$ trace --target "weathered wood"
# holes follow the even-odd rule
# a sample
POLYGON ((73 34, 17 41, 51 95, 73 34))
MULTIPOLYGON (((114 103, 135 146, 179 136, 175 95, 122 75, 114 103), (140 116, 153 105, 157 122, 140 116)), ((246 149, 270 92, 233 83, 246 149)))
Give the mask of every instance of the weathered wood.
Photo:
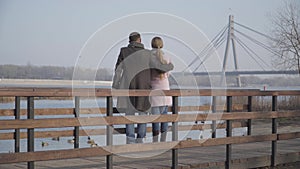
MULTIPOLYGON (((41 116, 42 115, 73 115, 74 113, 74 109, 72 108, 45 108, 43 109, 35 109, 35 115, 41 116)), ((179 106, 178 109, 179 112, 183 112, 200 111, 208 111, 212 110, 212 106, 208 105, 203 105, 205 106, 179 106)), ((97 115, 98 114, 105 114, 106 112, 106 108, 80 108, 80 114, 93 114, 97 115)), ((14 116, 14 109, 0 109, 0 116, 14 116)), ((233 111, 242 111, 246 109, 248 105, 233 105, 233 111)), ((219 111, 226 111, 226 108, 223 106, 216 106, 216 110, 219 111)), ((25 109, 21 109, 20 111, 20 115, 22 116, 27 115, 27 110, 25 109)), ((167 111, 172 112, 172 108, 170 106, 167 111)), ((114 113, 118 113, 116 109, 113 109, 114 113)))
MULTIPOLYGON (((86 88, 51 88, 0 88, 0 96, 22 96, 29 97, 27 96, 48 97, 62 97, 81 96, 88 97, 92 96, 96 97, 117 96, 144 96, 155 95, 161 95, 161 92, 159 92, 148 90, 120 90, 102 89, 96 88, 98 89, 86 88)), ((255 89, 195 89, 174 89, 172 90, 167 90, 163 91, 165 96, 279 96, 296 95, 300 95, 300 91, 291 90, 279 91, 262 91, 255 89)))
POLYGON ((263 112, 265 113, 257 112, 244 112, 226 113, 192 114, 177 114, 159 115, 137 116, 125 116, 102 117, 90 117, 68 118, 64 118, 42 119, 29 119, 27 120, 23 119, 19 120, 0 120, 0 129, 12 129, 43 128, 59 128, 63 127, 86 126, 97 126, 114 125, 127 124, 146 123, 169 122, 182 122, 201 121, 224 120, 235 120, 258 119, 268 119, 272 118, 293 117, 300 117, 300 111, 298 110, 296 111, 291 111, 277 112, 279 111, 271 112, 263 112))
MULTIPOLYGON (((231 144, 236 144, 256 142, 272 141, 272 166, 278 164, 277 159, 276 144, 278 140, 283 140, 295 138, 299 138, 299 132, 277 134, 277 124, 276 119, 283 117, 300 117, 300 110, 292 111, 277 111, 272 104, 272 111, 262 112, 211 113, 203 114, 177 114, 177 112, 206 111, 210 112, 212 109, 212 105, 198 106, 177 107, 178 100, 173 99, 174 106, 169 109, 174 114, 164 115, 138 116, 129 116, 101 117, 79 117, 79 110, 81 114, 103 114, 107 111, 111 112, 115 109, 108 105, 108 109, 102 108, 80 109, 76 105, 75 118, 31 119, 0 120, 0 130, 12 129, 16 130, 23 129, 28 129, 27 136, 25 132, 19 133, 19 139, 28 137, 28 151, 34 151, 32 138, 55 136, 67 136, 72 135, 72 131, 40 131, 35 133, 33 129, 40 128, 54 128, 73 127, 77 128, 75 135, 79 141, 79 135, 87 135, 101 133, 105 133, 105 129, 99 129, 79 130, 79 126, 107 126, 142 123, 173 122, 173 134, 171 142, 138 144, 130 145, 118 145, 114 146, 109 143, 113 140, 107 139, 108 146, 93 148, 79 148, 75 150, 60 150, 40 152, 12 153, 14 154, 4 153, 0 155, 0 163, 28 162, 28 168, 33 168, 35 161, 59 159, 89 157, 92 156, 103 156, 112 157, 111 155, 118 154, 172 149, 173 154, 172 161, 172 168, 178 168, 178 149, 196 147, 203 147, 221 145, 225 145, 230 146, 227 150, 228 155, 226 164, 228 169, 234 160, 231 159, 231 144), (272 119, 273 129, 270 135, 247 136, 233 137, 229 134, 227 138, 217 138, 194 140, 177 141, 177 132, 180 130, 198 130, 211 128, 211 125, 201 125, 177 126, 178 122, 210 121, 227 120, 227 133, 231 133, 230 131, 234 120, 250 120, 252 119, 272 119)), ((92 97, 107 97, 111 98, 115 96, 134 96, 161 95, 161 92, 146 90, 113 90, 109 89, 73 88, 0 88, 0 96, 11 96, 18 97, 25 96, 30 98, 37 97, 92 97)), ((234 89, 203 89, 199 90, 193 89, 185 90, 169 90, 163 91, 165 95, 175 98, 189 96, 227 96, 227 98, 234 96, 248 96, 248 98, 254 96, 272 96, 273 102, 277 96, 300 96, 300 91, 288 90, 290 91, 271 91, 249 90, 242 89, 238 90, 234 89)), ((21 115, 27 115, 31 118, 34 110, 34 115, 66 115, 74 113, 74 109, 69 108, 65 109, 35 109, 28 104, 28 115, 26 110, 20 110, 21 115)), ((213 109, 229 112, 235 110, 234 106, 224 108, 224 106, 217 106, 213 109)), ((14 116, 14 110, 0 110, 0 116, 14 116)), ((0 137, 9 137, 13 139, 13 134, 3 133, 0 137)), ((112 167, 112 161, 108 157, 107 165, 112 167)), ((244 105, 237 110, 241 111, 245 110, 244 105)), ((116 132, 120 131, 124 132, 123 128, 113 131, 116 132)), ((111 135, 112 130, 108 130, 107 135, 111 135)), ((249 106, 253 103, 248 102, 249 106)), ((231 103, 226 105, 232 105, 231 103)))
MULTIPOLYGON (((73 136, 73 130, 60 130, 58 131, 36 131, 35 134, 35 138, 49 138, 64 137, 68 137, 73 136)), ((197 124, 195 125, 179 125, 178 127, 178 131, 197 130, 206 130, 211 129, 211 125, 209 124, 197 124)), ((84 136, 101 135, 105 135, 106 133, 106 129, 85 129, 83 130, 79 130, 79 136, 84 136)), ((7 140, 14 139, 14 132, 9 132, 5 133, 0 133, 0 140, 7 140)), ((244 122, 233 122, 232 127, 235 128, 245 127, 248 125, 244 122)), ((113 134, 125 134, 125 128, 114 128, 113 134)), ((27 138, 27 132, 20 132, 20 139, 24 139, 27 138)), ((225 122, 217 125, 217 129, 224 129, 226 126, 225 122)), ((152 132, 152 127, 147 127, 147 132, 152 132)))
POLYGON ((50 128, 67 127, 80 126, 80 123, 78 118, 57 118, 55 119, 34 119, 36 120, 31 119, 27 120, 23 119, 19 120, 1 120, 0 123, 0 129, 18 129, 37 128, 50 128))
MULTIPOLYGON (((14 109, 1 109, 0 112, 0 116, 14 116, 14 109)), ((21 114, 20 112, 20 115, 24 115, 26 114, 21 114)))
POLYGON ((243 168, 244 169, 253 168, 257 168, 267 166, 270 164, 270 156, 261 156, 259 157, 255 157, 243 159, 238 159, 232 160, 232 168, 235 169, 239 169, 243 168))
POLYGON ((111 153, 99 147, 95 148, 83 148, 77 149, 59 150, 41 151, 33 152, 29 152, 13 153, 0 154, 0 164, 16 163, 20 162, 37 161, 55 160, 60 159, 79 158, 83 157, 87 157, 102 156, 111 154, 111 153))
MULTIPOLYGON (((224 168, 225 163, 223 158, 218 156, 214 156, 214 151, 221 152, 223 151, 217 147, 212 149, 210 148, 197 148, 182 150, 180 156, 182 159, 179 164, 179 168, 192 168, 211 169, 215 169, 224 168), (209 157, 213 158, 215 162, 209 160, 209 157)), ((65 160, 58 160, 42 162, 37 162, 38 168, 70 168, 74 169, 89 168, 105 168, 105 162, 103 157, 85 157, 83 158, 77 158, 65 160)), ((158 156, 147 158, 147 160, 139 160, 127 158, 127 159, 121 158, 123 157, 118 158, 118 162, 113 166, 116 168, 144 168, 147 166, 151 166, 151 168, 162 169, 170 168, 168 156, 169 151, 158 156)), ((270 156, 262 153, 256 153, 255 156, 251 155, 252 151, 246 154, 241 153, 241 156, 237 159, 232 160, 232 169, 251 168, 257 168, 259 167, 268 168, 270 161, 270 156)), ((289 168, 292 166, 284 164, 300 161, 300 152, 295 152, 289 153, 281 152, 277 155, 278 163, 282 166, 278 167, 289 168)), ((20 164, 0 164, 0 169, 1 167, 13 169, 22 168, 23 164, 19 163, 20 164)))
MULTIPOLYGON (((41 116, 42 115, 73 115, 74 113, 74 108, 47 108, 43 109, 35 109, 35 115, 41 116)), ((105 113, 106 109, 104 108, 86 108, 84 109, 80 109, 82 115, 83 114, 98 114, 104 111, 105 113)), ((0 116, 13 116, 13 109, 1 109, 0 112, 0 116)), ((27 110, 25 109, 21 109, 20 111, 20 115, 25 116, 23 115, 27 115, 27 110)))
POLYGON ((300 138, 300 132, 294 132, 290 133, 286 133, 278 134, 278 139, 276 140, 286 140, 300 138))
POLYGON ((275 134, 269 134, 271 135, 267 135, 249 136, 238 136, 222 138, 213 138, 201 140, 192 140, 182 141, 175 147, 178 148, 183 148, 200 147, 215 146, 219 145, 232 144, 238 144, 256 142, 260 142, 276 140, 277 139, 277 135, 275 134))
POLYGON ((60 159, 77 158, 96 156, 103 156, 115 154, 129 153, 138 152, 152 151, 157 150, 166 150, 172 148, 178 149, 194 147, 205 147, 210 146, 223 145, 228 143, 233 144, 238 144, 254 142, 260 142, 276 140, 277 136, 276 134, 269 134, 271 135, 249 136, 243 136, 223 138, 214 138, 208 139, 176 141, 168 142, 153 143, 133 144, 122 145, 108 146, 89 148, 85 148, 65 150, 60 150, 40 151, 36 152, 16 153, 6 153, 0 154, 0 164, 11 163, 23 162, 34 161, 40 161, 60 159))

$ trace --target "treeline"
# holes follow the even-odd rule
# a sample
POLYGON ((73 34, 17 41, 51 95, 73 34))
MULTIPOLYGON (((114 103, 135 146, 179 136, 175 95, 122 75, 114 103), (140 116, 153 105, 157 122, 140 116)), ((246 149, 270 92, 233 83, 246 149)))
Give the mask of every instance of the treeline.
MULTIPOLYGON (((262 87, 265 86, 280 87, 295 86, 299 86, 300 82, 300 77, 296 75, 297 76, 278 76, 270 77, 266 78, 258 76, 242 76, 240 77, 242 86, 245 87, 253 87, 258 86, 262 87)), ((221 84, 220 83, 221 77, 219 76, 208 76, 202 75, 204 76, 183 75, 176 75, 170 78, 170 84, 172 85, 187 86, 197 86, 202 87, 200 86, 209 87, 216 87, 221 84)), ((237 85, 237 81, 236 77, 232 76, 227 76, 226 79, 226 85, 229 87, 233 86, 233 87, 237 85)))
POLYGON ((243 83, 249 85, 265 85, 277 87, 297 86, 299 86, 300 84, 300 79, 299 75, 294 75, 292 76, 278 76, 266 78, 257 77, 255 76, 251 76, 241 77, 242 84, 243 83))
POLYGON ((72 80, 74 76, 75 77, 79 80, 99 80, 110 81, 112 78, 112 70, 104 69, 106 68, 101 68, 97 70, 95 70, 87 68, 80 68, 76 67, 76 70, 74 67, 70 67, 48 66, 44 66, 24 65, 26 66, 20 65, 0 65, 0 78, 15 79, 46 79, 67 80, 72 80), (74 72, 74 69, 76 73, 73 77, 74 72))

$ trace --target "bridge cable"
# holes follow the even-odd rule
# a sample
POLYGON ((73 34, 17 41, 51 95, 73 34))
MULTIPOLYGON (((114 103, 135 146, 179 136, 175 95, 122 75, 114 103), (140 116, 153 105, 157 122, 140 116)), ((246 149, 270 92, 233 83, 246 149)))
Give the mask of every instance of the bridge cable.
POLYGON ((196 71, 199 67, 199 66, 203 64, 215 51, 215 50, 219 48, 227 38, 227 36, 224 36, 225 31, 224 33, 223 31, 223 33, 218 40, 214 45, 214 47, 209 50, 204 56, 203 54, 204 59, 203 60, 200 64, 200 65, 197 66, 196 71))
MULTIPOLYGON (((272 70, 274 70, 274 68, 268 63, 270 62, 267 62, 261 57, 256 53, 255 52, 254 50, 253 50, 244 43, 247 48, 253 52, 251 53, 254 53, 256 57, 260 59, 264 64, 272 70)), ((241 40, 240 41, 243 43, 241 40)))
POLYGON ((253 50, 245 44, 242 40, 237 37, 235 38, 238 39, 242 44, 243 42, 244 46, 248 48, 250 52, 251 51, 259 60, 260 58, 260 62, 261 61, 268 67, 272 69, 272 67, 263 59, 256 53, 255 52, 254 50, 253 50))
POLYGON ((194 57, 196 58, 194 59, 193 60, 183 71, 187 71, 185 70, 188 69, 191 65, 195 63, 199 57, 200 56, 205 55, 203 54, 207 53, 208 50, 211 50, 212 46, 214 46, 214 43, 217 43, 213 41, 215 41, 215 40, 218 41, 220 39, 217 37, 221 34, 223 34, 222 31, 225 32, 226 30, 227 27, 228 29, 228 25, 226 25, 213 39, 213 40, 209 42, 206 46, 198 55, 199 56, 194 57), (217 40, 216 39, 217 38, 218 38, 217 40))
POLYGON ((214 43, 212 47, 207 51, 206 52, 206 53, 201 52, 199 55, 200 56, 203 58, 204 56, 204 58, 196 67, 193 71, 194 72, 210 57, 214 51, 220 47, 222 45, 226 38, 225 35, 224 37, 226 30, 229 30, 227 29, 229 28, 225 29, 222 33, 214 43))
POLYGON ((244 43, 237 37, 236 36, 234 37, 235 39, 238 43, 245 51, 261 68, 265 71, 265 69, 261 63, 261 62, 258 61, 251 53, 252 53, 260 59, 262 62, 263 63, 269 67, 269 65, 264 62, 260 57, 258 57, 259 56, 244 43))
POLYGON ((236 32, 248 39, 259 46, 262 47, 273 54, 279 56, 281 56, 278 52, 274 50, 270 47, 269 47, 266 45, 262 43, 257 40, 256 40, 253 38, 237 30, 235 30, 236 32))
MULTIPOLYGON (((197 69, 211 56, 214 51, 213 51, 210 53, 206 54, 205 58, 199 63, 201 64, 197 64, 199 65, 192 71, 195 72, 196 72, 197 69)), ((217 49, 225 42, 226 38, 227 37, 223 37, 222 39, 217 45, 214 49, 217 49)))
POLYGON ((277 41, 275 39, 265 34, 255 30, 247 26, 246 26, 234 21, 235 24, 244 28, 251 31, 256 33, 269 39, 273 41, 277 41))
POLYGON ((218 42, 223 35, 226 31, 228 29, 228 25, 230 24, 228 24, 222 28, 220 32, 219 30, 219 33, 210 41, 198 55, 198 56, 195 57, 191 62, 183 71, 183 72, 185 71, 195 63, 199 57, 200 56, 204 55, 206 53, 211 50, 211 48, 215 47, 218 42))
POLYGON ((265 70, 262 64, 254 57, 253 56, 250 52, 245 46, 246 45, 243 45, 242 41, 241 41, 237 39, 236 40, 237 42, 245 51, 259 66, 261 68, 264 70, 265 70))
MULTIPOLYGON (((260 35, 267 38, 268 39, 273 40, 271 41, 277 42, 277 40, 265 34, 253 29, 249 27, 234 21, 235 24, 244 28, 260 35)), ((275 55, 280 57, 281 55, 280 53, 268 46, 248 36, 248 38, 249 38, 263 45, 265 49, 268 48, 267 50, 274 54, 275 55)))

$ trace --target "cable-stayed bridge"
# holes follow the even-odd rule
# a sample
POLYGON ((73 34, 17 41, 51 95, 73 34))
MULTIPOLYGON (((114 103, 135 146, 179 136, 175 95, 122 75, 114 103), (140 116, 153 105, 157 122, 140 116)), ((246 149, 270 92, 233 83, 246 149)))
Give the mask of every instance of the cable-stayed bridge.
POLYGON ((268 62, 262 57, 258 53, 257 47, 264 50, 274 56, 280 57, 281 54, 275 50, 267 44, 258 40, 254 37, 262 38, 266 39, 270 42, 275 41, 273 38, 267 35, 235 21, 234 22, 234 18, 231 14, 229 17, 229 23, 222 28, 218 33, 204 48, 190 63, 182 72, 186 74, 188 69, 190 74, 191 73, 195 75, 222 75, 222 80, 226 76, 237 76, 237 85, 241 87, 240 75, 260 75, 283 74, 298 74, 298 71, 290 70, 277 70, 268 62), (199 71, 199 68, 211 57, 213 53, 221 47, 225 42, 225 50, 223 59, 222 70, 213 72, 207 72, 199 71), (259 70, 240 70, 238 62, 238 54, 236 50, 237 44, 241 50, 242 49, 245 54, 261 69, 259 70), (227 70, 228 62, 230 55, 229 49, 232 49, 233 60, 234 64, 234 70, 227 70), (256 47, 255 49, 251 48, 250 45, 244 42, 243 39, 247 39, 247 41, 252 43, 256 47), (245 30, 252 33, 252 36, 244 32, 245 30))

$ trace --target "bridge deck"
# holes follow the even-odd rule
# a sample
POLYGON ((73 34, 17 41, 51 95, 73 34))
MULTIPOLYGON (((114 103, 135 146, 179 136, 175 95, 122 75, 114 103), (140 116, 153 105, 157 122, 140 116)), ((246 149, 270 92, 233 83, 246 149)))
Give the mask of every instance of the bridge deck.
MULTIPOLYGON (((179 150, 179 168, 224 168, 225 158, 225 146, 216 146, 212 147, 206 147, 182 149, 179 150)), ((232 151, 233 151, 232 158, 241 160, 234 160, 233 168, 251 168, 265 166, 270 164, 271 145, 270 142, 263 142, 259 143, 253 143, 234 145, 232 151)), ((160 155, 149 158, 130 158, 119 156, 114 156, 114 169, 123 168, 128 169, 139 168, 137 169, 145 168, 166 169, 171 167, 171 150, 160 155)), ((94 157, 90 158, 74 159, 50 161, 35 162, 35 168, 40 169, 56 168, 63 169, 78 169, 91 168, 95 169, 106 168, 106 157, 94 157)), ((295 140, 282 141, 278 141, 278 145, 279 163, 284 163, 289 162, 300 161, 300 139, 293 139, 295 140)), ((259 124, 255 124, 253 127, 253 135, 266 133, 270 133, 270 123, 261 123, 259 124)), ((13 169, 26 168, 28 163, 19 163, 17 164, 10 164, 0 165, 0 169, 13 169)), ((290 126, 279 126, 279 132, 288 132, 299 131, 300 128, 300 124, 290 126)))

